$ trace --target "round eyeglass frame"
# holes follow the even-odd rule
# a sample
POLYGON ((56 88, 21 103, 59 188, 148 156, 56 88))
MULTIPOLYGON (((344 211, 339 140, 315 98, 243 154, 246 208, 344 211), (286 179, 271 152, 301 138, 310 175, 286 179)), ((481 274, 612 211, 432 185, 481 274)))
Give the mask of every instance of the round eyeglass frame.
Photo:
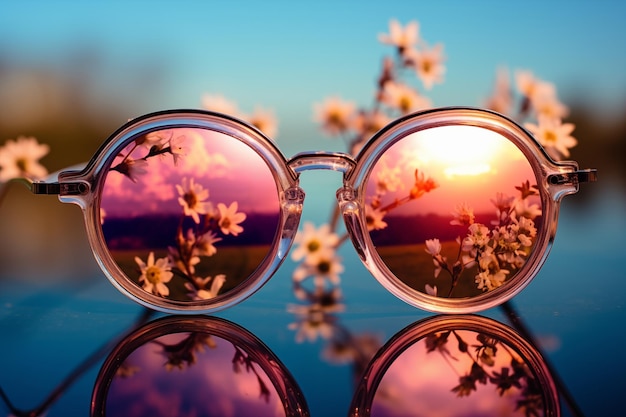
POLYGON ((135 350, 160 337, 172 334, 185 333, 203 333, 222 339, 242 350, 256 363, 267 376, 280 400, 286 417, 309 417, 309 409, 305 399, 294 377, 274 353, 259 339, 247 330, 237 324, 222 318, 206 316, 167 316, 155 320, 144 325, 125 336, 110 353, 104 362, 99 372, 92 392, 90 417, 106 416, 106 411, 109 389, 119 367, 135 350))
MULTIPOLYGON (((403 353, 430 335, 438 334, 448 331, 463 330, 485 335, 496 340, 514 351, 524 359, 524 363, 536 379, 543 392, 544 416, 549 417, 561 416, 558 391, 549 367, 539 351, 533 345, 530 341, 525 339, 514 330, 495 320, 485 317, 474 315, 441 315, 420 320, 406 327, 397 333, 376 353, 367 366, 355 391, 350 408, 349 417, 365 417, 371 414, 377 391, 387 372, 403 353)), ((415 363, 415 372, 419 374, 419 363, 415 363)))
POLYGON ((340 210, 347 230, 360 259, 378 281, 395 296, 409 304, 424 310, 441 313, 473 313, 499 305, 515 296, 533 279, 546 259, 555 237, 560 202, 563 196, 578 192, 578 183, 574 181, 558 181, 553 178, 567 177, 579 169, 574 161, 554 162, 529 132, 512 120, 495 112, 474 108, 456 107, 434 109, 408 115, 394 121, 374 135, 355 158, 345 153, 331 152, 306 152, 287 159, 272 140, 255 128, 238 119, 226 115, 200 110, 171 110, 149 114, 129 121, 108 138, 82 171, 62 171, 58 178, 61 201, 79 205, 83 212, 88 238, 97 262, 111 283, 124 294, 140 304, 162 312, 195 314, 215 312, 241 302, 259 290, 276 271, 284 260, 296 235, 304 201, 304 192, 299 186, 299 174, 305 170, 324 169, 343 172, 343 186, 336 193, 340 210), (281 208, 278 226, 269 253, 252 274, 239 285, 226 293, 207 300, 184 301, 167 299, 147 292, 126 276, 109 253, 100 225, 100 199, 107 173, 114 159, 123 148, 138 137, 155 131, 182 127, 204 129, 216 132, 243 143, 255 151, 268 167, 274 178, 281 208), (411 134, 440 126, 475 126, 498 133, 515 145, 527 159, 535 175, 542 207, 542 223, 533 250, 520 270, 502 286, 471 298, 447 298, 431 296, 404 283, 390 271, 376 251, 368 232, 365 215, 365 189, 374 165, 391 146, 411 134))

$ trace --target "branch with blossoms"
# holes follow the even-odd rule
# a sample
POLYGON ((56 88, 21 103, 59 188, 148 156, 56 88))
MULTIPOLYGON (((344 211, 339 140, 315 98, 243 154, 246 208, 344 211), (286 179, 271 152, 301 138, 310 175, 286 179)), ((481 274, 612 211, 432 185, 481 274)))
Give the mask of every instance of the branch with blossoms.
POLYGON ((492 93, 484 102, 485 107, 513 118, 524 126, 544 148, 549 155, 557 161, 570 156, 570 149, 576 146, 578 142, 572 135, 576 125, 570 123, 563 123, 564 118, 569 114, 569 109, 559 100, 555 85, 537 77, 530 70, 518 70, 514 72, 515 88, 511 86, 511 76, 508 70, 501 67, 497 72, 495 84, 492 93))
MULTIPOLYGON (((450 225, 463 227, 465 235, 456 239, 458 246, 456 258, 449 260, 442 254, 442 243, 436 238, 425 240, 425 251, 432 256, 434 267, 434 278, 438 278, 443 270, 450 277, 450 288, 445 297, 451 297, 465 270, 471 271, 469 278, 473 280, 479 290, 490 291, 500 287, 513 272, 523 266, 535 241, 537 230, 534 220, 543 213, 538 205, 531 202, 530 197, 538 195, 537 187, 527 181, 515 188, 520 192, 518 196, 509 196, 500 192, 491 201, 495 208, 495 218, 489 226, 475 221, 475 216, 472 208, 465 204, 458 205, 450 225)), ((426 284, 425 293, 438 296, 437 285, 426 284)))
POLYGON ((411 22, 404 28, 395 20, 391 20, 389 34, 379 34, 380 42, 394 47, 395 55, 384 57, 373 97, 373 104, 369 107, 357 108, 356 104, 336 96, 329 97, 322 102, 314 104, 314 118, 321 126, 323 131, 332 137, 341 137, 346 143, 348 151, 355 155, 371 136, 397 117, 432 107, 431 100, 424 94, 424 90, 429 90, 436 84, 442 83, 446 69, 442 43, 432 47, 419 36, 419 26, 417 22, 411 22))
POLYGON ((192 366, 197 363, 197 354, 205 351, 205 347, 212 349, 216 348, 216 343, 210 334, 195 332, 191 332, 175 343, 168 343, 159 339, 153 340, 149 343, 159 346, 161 349, 159 353, 166 359, 164 365, 167 371, 178 370, 182 371, 192 366))
MULTIPOLYGON (((192 178, 183 177, 181 184, 174 185, 177 196, 177 201, 182 211, 172 245, 168 247, 167 256, 156 259, 153 251, 149 253, 146 261, 136 255, 134 259, 139 269, 138 283, 146 291, 162 297, 167 297, 171 294, 168 285, 175 276, 183 279, 188 298, 192 300, 210 299, 217 296, 227 278, 224 273, 205 277, 197 273, 197 268, 201 262, 210 262, 210 258, 217 253, 216 243, 222 240, 221 236, 237 236, 244 230, 240 224, 246 219, 246 214, 238 211, 238 204, 235 200, 229 205, 220 202, 216 206, 208 200, 209 190, 192 178)), ((133 182, 141 181, 142 175, 146 174, 149 161, 156 156, 172 155, 174 166, 188 153, 184 135, 174 135, 175 131, 163 130, 148 134, 137 139, 118 156, 119 160, 111 167, 111 171, 120 173, 133 182), (146 148, 145 156, 132 158, 131 154, 141 147, 146 148)))
POLYGON ((256 377, 257 382, 259 385, 259 396, 267 403, 269 403, 271 393, 266 383, 263 381, 262 376, 256 368, 259 366, 250 355, 245 352, 239 347, 234 344, 233 345, 235 352, 232 360, 233 370, 236 374, 240 374, 243 366, 246 372, 251 373, 256 377))
MULTIPOLYGON (((404 26, 395 20, 390 20, 388 33, 379 35, 379 41, 393 48, 393 55, 383 57, 371 106, 359 108, 354 103, 335 96, 327 98, 324 102, 314 104, 314 117, 326 134, 344 140, 348 151, 355 155, 372 136, 394 118, 431 107, 431 102, 423 92, 442 82, 445 71, 443 45, 437 44, 432 48, 420 36, 418 23, 413 21, 404 26)), ((435 278, 444 270, 449 275, 451 282, 449 291, 442 296, 451 296, 464 271, 475 268, 471 278, 479 290, 488 291, 499 287, 511 273, 522 265, 534 242, 537 231, 533 221, 542 211, 528 198, 537 194, 536 186, 526 183, 517 187, 520 195, 512 197, 499 194, 494 201, 496 218, 494 224, 487 226, 473 221, 473 208, 460 205, 451 224, 467 228, 457 239, 459 247, 455 258, 449 262, 441 253, 441 244, 437 238, 426 240, 426 250, 433 258, 435 278)), ((485 103, 488 108, 508 115, 523 123, 552 157, 558 160, 569 155, 569 149, 578 143, 571 135, 575 125, 561 122, 568 110, 558 99, 554 85, 535 77, 528 71, 516 71, 517 92, 511 89, 507 72, 500 70, 497 75, 494 91, 485 103)), ((388 225, 385 218, 391 211, 416 200, 439 187, 437 181, 418 169, 413 169, 414 183, 410 185, 400 183, 401 174, 411 169, 410 161, 395 161, 391 165, 382 159, 377 163, 376 192, 366 200, 365 212, 368 231, 385 229, 388 225), (408 190, 404 196, 395 196, 385 202, 385 195, 399 189, 408 190)), ((336 236, 338 215, 336 207, 328 224, 322 225, 317 231, 313 225, 306 225, 296 238, 297 247, 292 254, 293 259, 302 262, 293 273, 294 282, 299 282, 306 276, 313 277, 315 283, 320 284, 325 276, 332 285, 339 282, 339 274, 343 269, 335 252, 346 239, 346 235, 340 238, 336 236)), ((437 296, 437 284, 425 284, 424 292, 437 296)))
POLYGON ((120 172, 135 183, 138 177, 146 173, 146 168, 148 159, 158 156, 168 154, 172 155, 175 166, 181 157, 185 155, 188 151, 185 145, 186 136, 182 135, 174 136, 172 131, 167 130, 152 132, 135 140, 130 148, 126 151, 126 155, 117 155, 123 159, 109 169, 109 170, 120 172), (148 149, 145 155, 141 158, 131 157, 131 154, 139 147, 144 147, 148 149))
MULTIPOLYGON (((432 47, 419 36, 417 22, 409 23, 404 29, 397 21, 391 20, 389 34, 379 34, 379 41, 394 46, 395 54, 384 58, 371 107, 358 108, 354 103, 335 96, 327 98, 324 102, 314 104, 314 117, 326 134, 343 139, 349 152, 355 156, 371 136, 390 122, 394 118, 431 107, 431 101, 422 92, 443 81, 445 71, 443 47, 440 43, 432 47)), ((340 259, 336 254, 337 248, 349 238, 345 232, 342 237, 337 237, 338 209, 336 207, 329 223, 316 228, 310 224, 305 224, 303 229, 296 237, 295 243, 297 247, 292 254, 292 258, 300 263, 293 273, 294 282, 298 283, 311 276, 318 287, 324 285, 324 280, 333 285, 339 284, 339 275, 343 270, 340 259)), ((384 217, 390 212, 425 195, 438 187, 437 182, 425 173, 407 166, 387 166, 378 173, 376 193, 366 204, 365 213, 368 230, 380 230, 387 226, 384 217), (397 174, 404 169, 413 173, 414 181, 407 189, 404 196, 385 201, 385 194, 405 186, 397 182, 397 174)))

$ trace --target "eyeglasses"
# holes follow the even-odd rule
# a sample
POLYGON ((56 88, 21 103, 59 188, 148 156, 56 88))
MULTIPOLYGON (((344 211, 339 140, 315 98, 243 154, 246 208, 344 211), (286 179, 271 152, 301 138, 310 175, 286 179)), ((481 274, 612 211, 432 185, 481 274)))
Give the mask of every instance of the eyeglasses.
MULTIPOLYGON (((344 185, 336 192, 339 212, 360 259, 382 285, 405 302, 428 311, 455 313, 476 312, 502 303, 521 291, 534 277, 545 260, 555 235, 559 205, 563 196, 577 192, 579 183, 596 180, 596 170, 580 170, 575 162, 554 162, 526 130, 507 118, 485 110, 444 107, 400 118, 378 132, 355 156, 333 152, 308 152, 286 159, 273 142, 251 126, 225 115, 195 110, 157 112, 130 121, 110 136, 84 169, 59 172, 58 179, 31 183, 35 194, 58 194, 61 201, 79 205, 83 210, 89 241, 96 259, 109 280, 125 295, 145 306, 169 313, 205 313, 219 310, 245 300, 270 279, 285 258, 296 235, 305 196, 298 182, 303 171, 323 169, 342 172, 344 185)), ((309 253, 315 253, 318 271, 330 270, 327 242, 311 240, 308 244, 309 253)))

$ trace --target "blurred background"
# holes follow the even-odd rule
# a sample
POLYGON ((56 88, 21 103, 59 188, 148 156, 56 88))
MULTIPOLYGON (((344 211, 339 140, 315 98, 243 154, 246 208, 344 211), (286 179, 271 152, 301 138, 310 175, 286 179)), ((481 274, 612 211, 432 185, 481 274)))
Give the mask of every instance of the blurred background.
MULTIPOLYGON (((598 167, 602 182, 586 188, 568 204, 583 208, 590 199, 623 199, 626 117, 626 28, 623 24, 626 6, 619 1, 576 1, 530 1, 507 7, 496 1, 449 1, 321 2, 308 3, 281 1, 260 2, 68 1, 1 1, 0 10, 0 143, 21 135, 33 135, 52 149, 42 162, 51 172, 88 159, 107 136, 131 117, 157 110, 201 107, 203 94, 220 94, 236 103, 242 111, 250 112, 257 106, 272 110, 278 121, 277 142, 287 157, 304 150, 343 150, 343 143, 324 136, 313 118, 313 104, 335 94, 365 107, 371 103, 382 58, 393 50, 377 41, 378 34, 388 32, 389 19, 396 18, 403 24, 413 20, 419 21, 421 38, 432 44, 443 43, 446 62, 445 82, 426 92, 436 106, 461 105, 480 106, 492 90, 497 68, 528 69, 540 78, 556 85, 560 100, 571 109, 566 121, 574 123, 579 144, 571 156, 584 167, 598 167)), ((85 268, 94 266, 85 241, 79 209, 58 204, 55 197, 32 196, 20 186, 12 186, 0 209, 0 271, 4 276, 41 277, 41 269, 56 277, 82 275, 85 268)), ((334 195, 333 191, 322 193, 323 202, 307 200, 308 215, 313 219, 333 203, 334 195)), ((314 177, 307 189, 335 181, 322 173, 314 177)))

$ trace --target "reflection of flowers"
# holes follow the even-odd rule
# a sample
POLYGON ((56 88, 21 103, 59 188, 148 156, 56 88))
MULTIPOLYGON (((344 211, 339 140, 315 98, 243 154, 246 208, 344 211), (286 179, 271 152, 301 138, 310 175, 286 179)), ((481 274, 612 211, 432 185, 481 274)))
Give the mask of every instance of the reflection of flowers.
POLYGON ((192 299, 197 300, 209 299, 213 298, 217 296, 219 291, 223 285, 225 281, 226 277, 224 274, 220 274, 213 277, 207 277, 203 279, 197 279, 196 281, 197 287, 188 282, 184 286, 190 291, 189 295, 192 299))
POLYGON ((174 163, 176 165, 182 156, 186 156, 188 152, 188 149, 186 145, 186 137, 183 135, 180 136, 172 137, 169 142, 170 151, 173 157, 174 163))
MULTIPOLYGON (((194 177, 182 177, 181 182, 172 187, 177 192, 170 194, 177 200, 182 213, 172 245, 168 247, 167 256, 154 261, 155 253, 150 251, 147 264, 136 255, 135 261, 140 268, 139 284, 147 291, 162 297, 184 297, 194 300, 204 300, 217 297, 226 280, 226 274, 206 275, 206 269, 203 264, 218 252, 216 244, 224 239, 218 234, 236 236, 245 231, 241 224, 246 218, 246 214, 238 211, 238 202, 234 201, 227 205, 220 202, 215 206, 209 199, 210 191, 194 177), (171 288, 176 288, 176 294, 171 294, 171 288), (183 282, 179 284, 181 277, 183 282)), ((187 136, 180 134, 175 130, 165 130, 152 132, 138 138, 118 155, 118 162, 110 169, 135 182, 140 179, 139 173, 146 173, 152 158, 170 155, 175 166, 187 153, 187 136), (134 154, 144 152, 148 152, 141 157, 134 154)))
POLYGON ((368 230, 379 230, 383 229, 387 227, 387 223, 383 219, 386 213, 378 208, 379 207, 374 208, 371 204, 366 204, 365 209, 366 223, 368 230))
POLYGON ((14 140, 9 140, 2 146, 0 146, 0 183, 5 182, 11 179, 23 177, 33 179, 39 179, 47 175, 47 169, 39 163, 39 159, 45 156, 49 151, 49 146, 45 144, 41 144, 33 137, 25 137, 21 136, 14 140))
MULTIPOLYGON (((199 363, 199 355, 206 354, 208 349, 212 350, 218 348, 218 343, 224 342, 219 338, 215 339, 211 334, 203 332, 191 332, 187 333, 179 333, 177 338, 173 341, 168 338, 158 338, 151 340, 150 344, 158 346, 160 350, 156 353, 165 359, 163 365, 167 372, 176 371, 183 372, 199 363)), ((234 350, 232 361, 234 374, 241 374, 243 370, 254 375, 259 385, 259 395, 265 402, 269 402, 271 391, 263 378, 263 374, 258 371, 259 366, 251 355, 247 353, 240 347, 231 343, 234 350)), ((115 378, 125 379, 134 377, 141 373, 142 369, 132 364, 132 357, 128 356, 119 366, 115 374, 115 378)))
POLYGON ((322 306, 316 304, 308 306, 290 306, 288 309, 289 312, 294 313, 298 316, 298 321, 289 325, 289 329, 297 331, 296 336, 296 340, 299 344, 305 340, 313 342, 319 337, 323 339, 329 339, 333 333, 333 328, 332 323, 336 318, 325 313, 322 306))
POLYGON ((339 285, 327 286, 316 284, 309 288, 299 281, 294 281, 294 296, 305 304, 293 304, 288 306, 287 310, 296 316, 298 320, 288 325, 289 329, 297 331, 295 338, 298 343, 305 341, 314 342, 320 338, 326 343, 322 351, 323 358, 330 362, 340 364, 349 364, 353 366, 355 379, 359 377, 367 364, 381 345, 380 337, 369 333, 354 334, 341 324, 336 314, 343 312, 345 307, 342 301, 342 294, 339 285))
MULTIPOLYGON (((211 231, 209 231, 201 236, 195 240, 195 245, 194 249, 195 253, 199 256, 212 256, 217 253, 217 249, 214 244, 222 240, 221 238, 211 231)), ((193 240, 193 231, 189 228, 189 233, 191 237, 190 241, 193 240)))
POLYGON ((232 360, 234 372, 238 374, 241 373, 241 367, 243 366, 247 372, 252 372, 255 376, 259 385, 260 394, 259 395, 266 403, 269 402, 271 392, 254 365, 256 365, 252 357, 241 349, 234 344, 235 354, 232 360))
POLYGON ((298 317, 298 321, 289 325, 289 328, 297 331, 296 336, 296 341, 300 343, 306 339, 311 342, 315 341, 319 337, 326 340, 331 338, 334 333, 336 318, 333 314, 344 310, 344 305, 340 302, 341 298, 341 292, 338 287, 327 290, 320 287, 316 287, 313 292, 309 292, 299 285, 295 285, 294 290, 297 297, 308 302, 306 305, 290 305, 287 310, 298 317))
POLYGON ((446 363, 459 375, 458 384, 450 390, 459 397, 467 397, 477 390, 479 385, 493 384, 499 395, 511 394, 517 396, 516 409, 521 410, 528 416, 538 416, 543 406, 540 388, 535 377, 524 363, 521 357, 501 341, 482 333, 478 333, 453 330, 431 333, 425 338, 426 350, 428 354, 436 352, 444 357, 446 363), (458 367, 465 366, 460 356, 466 356, 470 358, 469 368, 464 371, 458 367), (501 365, 508 362, 508 366, 501 365))
MULTIPOLYGON (((520 193, 517 197, 509 197, 500 192, 491 202, 495 205, 496 217, 491 228, 481 223, 477 223, 472 209, 465 204, 458 205, 450 224, 463 227, 466 235, 457 239, 459 246, 456 258, 450 261, 441 254, 442 245, 438 238, 425 240, 425 251, 433 257, 435 279, 440 276, 441 271, 446 271, 451 280, 451 288, 447 295, 449 297, 458 283, 464 271, 475 267, 474 280, 478 290, 490 291, 501 286, 512 272, 524 264, 536 237, 537 231, 533 219, 541 215, 541 211, 536 204, 530 202, 529 197, 538 195, 537 187, 527 181, 516 188, 520 193)), ((427 284, 425 291, 431 295, 436 295, 435 287, 427 284)))
POLYGON ((115 373, 115 377, 126 379, 124 378, 130 378, 139 371, 140 371, 140 368, 132 364, 130 361, 126 360, 118 367, 115 373))
POLYGON ((395 167, 393 175, 389 175, 389 171, 386 160, 382 157, 380 162, 383 174, 377 175, 376 186, 376 191, 372 196, 368 196, 370 201, 366 205, 365 209, 366 223, 369 231, 385 229, 388 225, 383 218, 391 211, 405 204, 420 198, 438 187, 438 183, 430 177, 426 177, 425 174, 417 169, 414 170, 414 182, 407 193, 401 197, 394 195, 387 198, 386 194, 390 191, 394 191, 398 189, 406 189, 403 185, 398 183, 399 180, 397 174, 408 169, 407 165, 408 161, 400 162, 395 167))
POLYGON ((226 235, 233 234, 231 235, 236 236, 244 230, 239 224, 246 219, 246 213, 237 212, 238 208, 238 204, 236 201, 227 206, 220 202, 217 207, 219 211, 220 217, 218 224, 223 234, 226 235))
POLYGON ((194 183, 194 179, 183 178, 182 185, 176 185, 176 188, 179 194, 178 200, 182 207, 185 215, 192 217, 196 224, 200 223, 199 215, 206 214, 209 212, 211 208, 209 204, 206 200, 209 196, 209 191, 203 188, 202 185, 194 183))
POLYGON ((157 339, 151 342, 162 347, 161 354, 166 358, 165 366, 166 370, 182 370, 195 364, 197 360, 196 355, 200 352, 204 352, 204 348, 207 347, 212 349, 215 348, 216 344, 211 335, 203 333, 190 333, 184 338, 176 343, 169 344, 157 339))
POLYGON ((156 295, 165 296, 169 296, 169 289, 165 284, 169 282, 173 276, 168 258, 160 258, 155 261, 154 253, 151 251, 145 264, 139 257, 135 257, 135 261, 140 268, 141 274, 139 278, 139 282, 146 291, 154 293, 156 295))
POLYGON ((142 175, 146 174, 147 170, 146 171, 147 162, 142 159, 135 160, 130 157, 126 157, 120 164, 116 166, 115 170, 116 170, 129 178, 131 181, 136 182, 138 178, 142 175))

